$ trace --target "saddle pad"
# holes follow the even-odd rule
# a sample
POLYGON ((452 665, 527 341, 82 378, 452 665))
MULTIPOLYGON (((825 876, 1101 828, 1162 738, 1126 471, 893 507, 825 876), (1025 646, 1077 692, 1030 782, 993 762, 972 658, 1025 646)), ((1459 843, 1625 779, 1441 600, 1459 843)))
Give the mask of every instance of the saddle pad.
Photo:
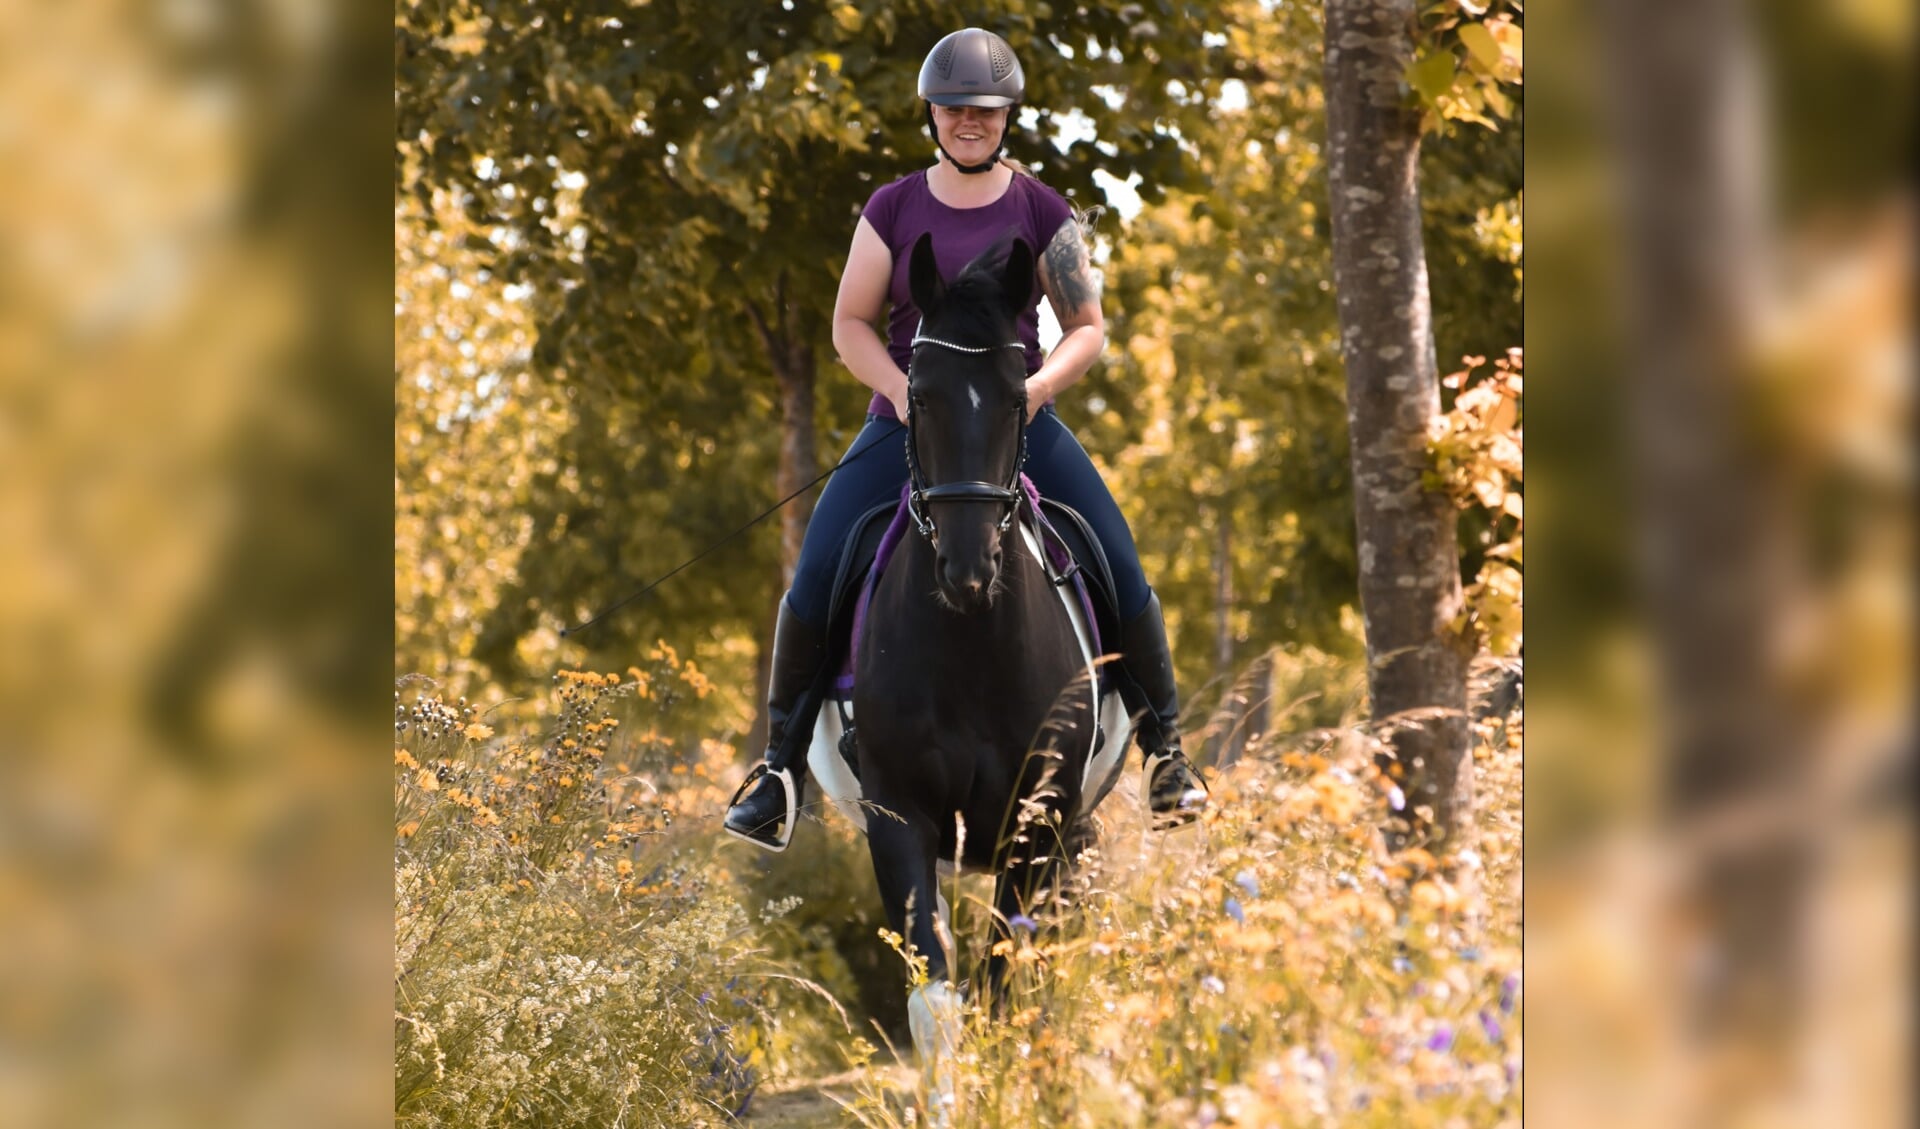
MULTIPOLYGON (((857 652, 871 600, 880 578, 910 527, 910 517, 907 501, 911 488, 909 484, 902 488, 901 498, 892 520, 881 539, 854 610, 848 644, 842 651, 846 656, 831 687, 830 697, 842 701, 851 700, 857 652)), ((1043 514, 1038 489, 1023 473, 1020 480, 1022 492, 1027 502, 1027 517, 1036 523, 1052 576, 1068 575, 1086 621, 1095 655, 1102 654, 1098 622, 1091 593, 1084 578, 1084 569, 1074 569, 1074 559, 1065 541, 1043 514)))

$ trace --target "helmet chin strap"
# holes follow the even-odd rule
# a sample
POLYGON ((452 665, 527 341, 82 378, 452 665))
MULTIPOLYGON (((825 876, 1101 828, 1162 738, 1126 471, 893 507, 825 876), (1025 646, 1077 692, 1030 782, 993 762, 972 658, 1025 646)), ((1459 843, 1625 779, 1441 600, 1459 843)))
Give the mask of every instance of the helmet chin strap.
POLYGON ((926 103, 926 116, 928 125, 940 153, 958 172, 968 175, 979 175, 993 170, 998 164, 1000 156, 1004 149, 1006 134, 1012 124, 1012 113, 1008 114, 1006 127, 1002 131, 1001 143, 985 162, 975 165, 962 163, 946 150, 941 142, 931 103, 926 103))

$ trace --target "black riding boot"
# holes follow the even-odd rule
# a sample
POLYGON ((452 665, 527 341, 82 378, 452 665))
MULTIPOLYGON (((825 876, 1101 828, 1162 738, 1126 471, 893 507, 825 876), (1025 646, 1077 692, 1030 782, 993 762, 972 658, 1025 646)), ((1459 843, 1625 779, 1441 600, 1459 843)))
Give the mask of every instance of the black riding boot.
POLYGON ((762 763, 754 768, 738 791, 724 817, 725 831, 774 852, 784 851, 790 839, 803 796, 807 772, 804 759, 820 704, 827 649, 827 632, 800 619, 784 597, 780 603, 770 667, 768 711, 768 746, 762 763))
POLYGON ((1173 826, 1193 821, 1208 800, 1207 786, 1182 751, 1178 722, 1178 696, 1163 617, 1157 594, 1151 594, 1147 606, 1122 628, 1120 665, 1126 676, 1118 680, 1123 699, 1136 724, 1136 737, 1146 764, 1148 801, 1156 826, 1173 826))

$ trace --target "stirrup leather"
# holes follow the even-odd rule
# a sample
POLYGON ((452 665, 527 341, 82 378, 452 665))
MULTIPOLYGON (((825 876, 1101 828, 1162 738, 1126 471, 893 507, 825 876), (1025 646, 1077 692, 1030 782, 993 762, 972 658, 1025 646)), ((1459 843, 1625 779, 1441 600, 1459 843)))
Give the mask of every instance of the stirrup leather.
POLYGON ((733 828, 723 819, 723 829, 727 834, 761 848, 777 853, 784 852, 791 840, 797 819, 797 796, 791 769, 772 769, 762 760, 748 775, 729 801, 728 809, 739 803, 763 776, 771 775, 779 779, 784 792, 784 816, 780 823, 780 832, 773 843, 733 828))

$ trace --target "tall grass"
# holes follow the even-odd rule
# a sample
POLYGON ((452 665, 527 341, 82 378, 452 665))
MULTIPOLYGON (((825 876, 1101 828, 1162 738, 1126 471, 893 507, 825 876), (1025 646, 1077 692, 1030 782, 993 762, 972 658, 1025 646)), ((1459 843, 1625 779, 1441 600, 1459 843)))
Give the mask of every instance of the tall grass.
MULTIPOLYGON (((1443 864, 1423 851, 1383 855, 1377 829, 1401 799, 1373 767, 1371 737, 1357 725, 1267 744, 1214 781, 1214 808, 1200 828, 1150 833, 1136 799, 1138 776, 1124 780, 1104 810, 1103 844, 1077 868, 1075 902, 996 942, 984 922, 990 888, 965 879, 951 891, 976 962, 991 942, 1015 961, 1008 1003, 997 1020, 975 993, 957 1074, 960 1103, 953 1123, 971 1126, 1441 1126, 1518 1124, 1520 1115, 1519 725, 1483 725, 1476 754, 1481 806, 1474 844, 1443 864)), ((873 1084, 860 1093, 851 1113, 864 1126, 921 1124, 923 1097, 873 1084)))
MULTIPOLYGON (((736 768, 734 750, 712 740, 684 747, 660 735, 673 695, 698 689, 699 674, 662 647, 643 672, 560 675, 550 728, 530 741, 495 735, 465 707, 425 695, 397 699, 396 796, 396 1120, 404 1124, 713 1125, 751 1116, 757 1088, 886 1061, 885 1043, 900 1041, 907 969, 885 943, 864 844, 836 815, 802 827, 789 854, 770 857, 715 834, 736 768)), ((1482 725, 1476 754, 1478 820, 1466 848, 1443 863, 1418 851, 1386 856, 1377 830, 1404 800, 1374 768, 1372 736, 1348 711, 1329 727, 1297 733, 1307 711, 1354 700, 1352 668, 1331 662, 1275 674, 1281 701, 1326 692, 1250 746, 1240 763, 1214 777, 1214 807, 1198 828, 1149 832, 1132 771, 1101 810, 1101 842, 1073 871, 1074 899, 995 939, 988 878, 949 879, 964 977, 998 944, 1013 961, 1007 1005, 995 1018, 974 991, 958 1064, 958 1124, 971 1126, 1504 1125, 1520 1118, 1520 723, 1482 725)), ((873 1071, 865 1085, 840 1088, 847 1123, 885 1127, 924 1124, 925 1108, 897 1071, 873 1071)))
POLYGON ((652 687, 698 674, 661 648, 650 671, 630 670, 628 677, 568 671, 557 677, 558 716, 536 741, 499 738, 466 707, 426 695, 396 699, 395 994, 395 1104, 398 1124, 674 1126, 721 1124, 747 1109, 767 1069, 833 1040, 821 1025, 836 1008, 766 955, 762 935, 790 904, 753 907, 700 820, 725 801, 716 780, 730 772, 731 749, 713 744, 691 751, 673 748, 654 728, 632 732, 672 700, 652 687))

